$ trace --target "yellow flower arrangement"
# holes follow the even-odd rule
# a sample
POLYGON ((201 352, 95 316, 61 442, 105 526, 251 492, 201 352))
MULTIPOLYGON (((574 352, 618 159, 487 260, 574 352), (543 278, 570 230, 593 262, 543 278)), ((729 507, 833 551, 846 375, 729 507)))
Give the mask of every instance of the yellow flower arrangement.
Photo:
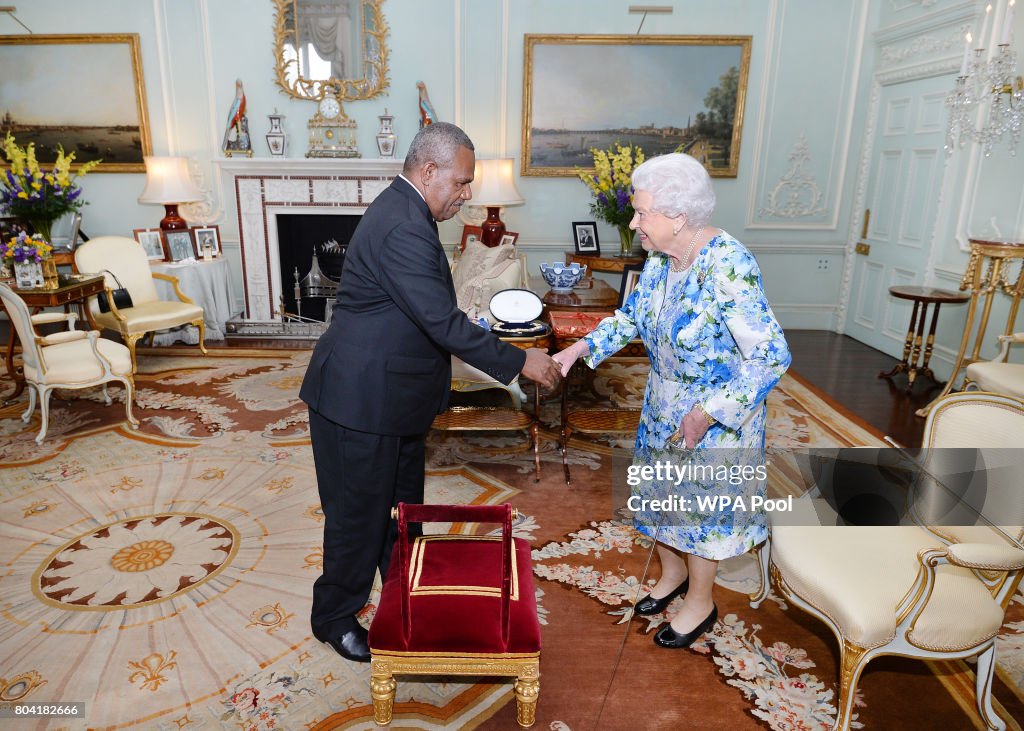
POLYGON ((43 168, 36 157, 34 142, 22 148, 17 145, 13 136, 8 133, 2 144, 4 154, 11 166, 0 179, 0 209, 9 214, 31 222, 38 233, 46 240, 50 241, 50 229, 54 221, 69 212, 80 209, 86 202, 80 199, 81 189, 76 182, 76 178, 89 172, 99 164, 98 160, 83 164, 74 176, 70 170, 75 158, 74 152, 67 154, 59 145, 57 158, 51 170, 43 168))

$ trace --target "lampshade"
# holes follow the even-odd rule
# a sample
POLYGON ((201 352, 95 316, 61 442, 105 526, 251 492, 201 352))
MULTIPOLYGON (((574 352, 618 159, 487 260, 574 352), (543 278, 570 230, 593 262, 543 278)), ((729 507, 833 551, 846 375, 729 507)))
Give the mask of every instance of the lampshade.
POLYGON ((483 206, 505 206, 522 205, 525 201, 516 186, 513 175, 514 161, 511 157, 501 159, 485 159, 477 161, 475 172, 473 204, 483 206))
POLYGON ((193 182, 188 171, 188 160, 184 157, 156 156, 144 156, 146 171, 146 185, 138 200, 141 203, 161 204, 195 202, 204 199, 203 193, 193 182))

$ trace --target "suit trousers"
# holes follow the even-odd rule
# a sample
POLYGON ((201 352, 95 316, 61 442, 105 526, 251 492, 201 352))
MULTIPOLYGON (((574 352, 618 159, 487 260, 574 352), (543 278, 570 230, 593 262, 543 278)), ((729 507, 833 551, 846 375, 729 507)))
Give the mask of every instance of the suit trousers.
MULTIPOLYGON (((324 515, 323 572, 314 584, 311 625, 317 639, 335 638, 356 626, 355 614, 367 603, 377 569, 385 578, 397 529, 397 522, 390 517, 391 508, 399 502, 418 504, 424 502, 425 434, 410 436, 382 435, 352 430, 331 421, 310 408, 310 430, 319 494, 324 515)), ((410 526, 410 535, 421 533, 410 526)))

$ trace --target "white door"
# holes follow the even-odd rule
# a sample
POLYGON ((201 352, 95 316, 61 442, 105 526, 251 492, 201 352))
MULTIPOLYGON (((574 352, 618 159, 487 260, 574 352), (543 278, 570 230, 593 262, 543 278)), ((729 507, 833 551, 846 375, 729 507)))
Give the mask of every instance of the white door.
POLYGON ((875 115, 874 147, 870 154, 869 177, 864 206, 870 213, 862 212, 862 235, 859 248, 870 247, 868 255, 855 255, 845 333, 889 354, 901 356, 913 303, 892 298, 887 291, 891 285, 922 285, 932 246, 945 161, 944 145, 947 114, 944 101, 953 83, 951 77, 941 76, 883 86, 875 115))

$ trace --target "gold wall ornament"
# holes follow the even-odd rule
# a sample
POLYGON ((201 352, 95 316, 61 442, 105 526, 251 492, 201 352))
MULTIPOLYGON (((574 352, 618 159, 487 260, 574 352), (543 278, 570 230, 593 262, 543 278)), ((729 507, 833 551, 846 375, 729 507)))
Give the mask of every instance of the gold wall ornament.
POLYGON ((276 79, 283 92, 297 99, 320 100, 331 87, 336 88, 339 101, 373 99, 388 88, 388 54, 386 42, 388 27, 380 10, 384 0, 338 0, 313 3, 299 3, 294 0, 273 0, 276 8, 274 54, 276 65, 276 79), (320 28, 333 22, 336 32, 330 35, 332 39, 349 38, 351 44, 335 43, 332 49, 319 48, 304 30, 315 20, 320 28), (319 71, 311 71, 310 60, 314 60, 319 71))

